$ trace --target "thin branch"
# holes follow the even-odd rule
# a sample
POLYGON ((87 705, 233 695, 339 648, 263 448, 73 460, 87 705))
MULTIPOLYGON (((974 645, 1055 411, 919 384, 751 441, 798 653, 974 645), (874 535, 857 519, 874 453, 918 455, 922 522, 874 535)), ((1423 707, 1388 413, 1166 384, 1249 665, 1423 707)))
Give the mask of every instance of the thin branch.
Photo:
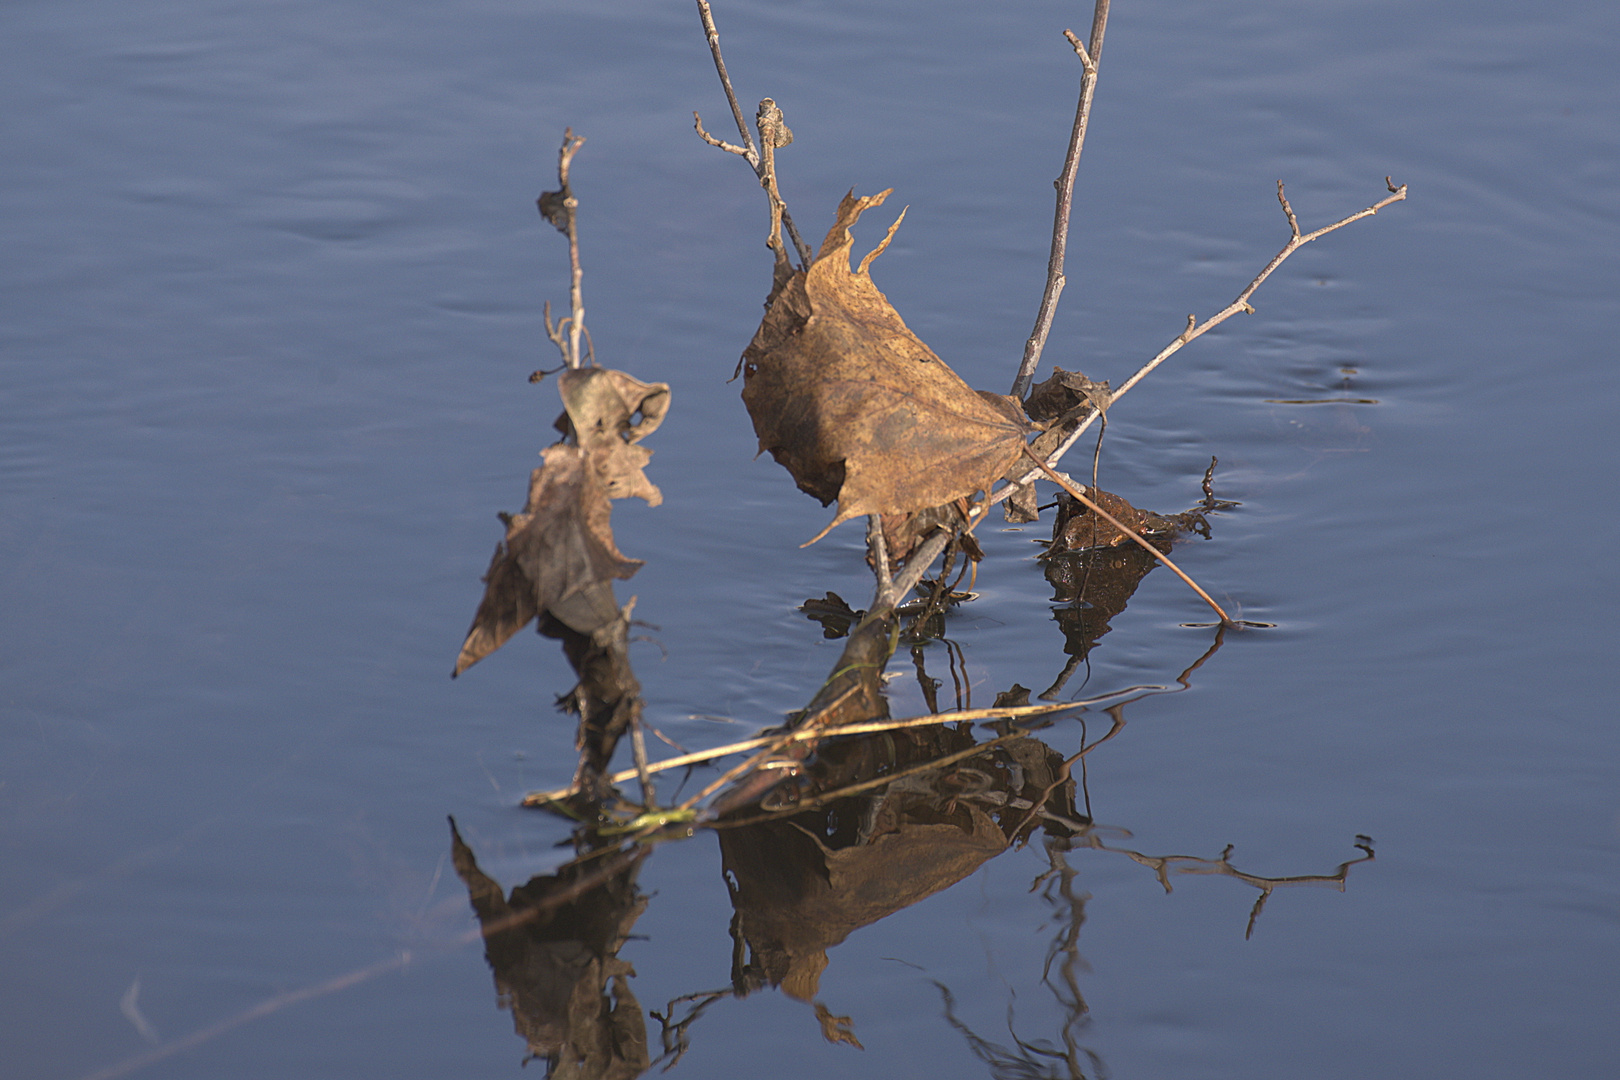
POLYGON ((812 250, 799 233, 777 189, 774 165, 774 149, 791 143, 791 133, 781 121, 781 112, 768 97, 761 102, 757 121, 760 125, 760 146, 756 147, 721 53, 718 32, 708 0, 696 1, 715 67, 742 139, 742 145, 729 144, 709 134, 704 128, 699 114, 694 112, 695 130, 708 144, 743 157, 755 172, 770 201, 772 214, 771 248, 775 252, 780 244, 779 226, 785 228, 800 258, 801 269, 808 268, 813 258, 812 250), (774 117, 767 116, 768 110, 774 111, 774 117), (780 129, 770 129, 772 122, 780 129))
MULTIPOLYGON (((1189 315, 1186 328, 1155 357, 1144 365, 1112 394, 1115 401, 1182 347, 1239 312, 1253 313, 1254 309, 1248 302, 1260 285, 1298 248, 1311 241, 1363 218, 1375 215, 1381 209, 1407 198, 1407 185, 1397 186, 1386 176, 1386 185, 1390 194, 1378 202, 1345 218, 1301 236, 1291 207, 1287 201, 1280 181, 1278 187, 1279 199, 1290 222, 1291 236, 1286 244, 1237 297, 1232 303, 1202 324, 1198 323, 1195 316, 1189 315)), ((1046 459, 1047 466, 1055 466, 1097 417, 1095 411, 1073 431, 1046 459)), ((992 504, 1006 499, 1018 485, 1006 485, 990 497, 992 504)), ((1017 482, 1021 484, 1041 476, 1041 469, 1032 469, 1017 482)))
POLYGON ((537 201, 540 212, 545 219, 565 235, 568 241, 570 264, 570 316, 551 325, 548 304, 546 311, 546 328, 548 336, 561 349, 565 364, 573 369, 582 366, 581 338, 585 331, 582 292, 582 273, 577 232, 577 216, 578 202, 570 189, 569 178, 572 158, 586 141, 584 137, 575 136, 570 127, 565 129, 564 139, 559 152, 558 174, 560 191, 543 193, 537 201), (566 345, 564 339, 564 327, 566 327, 566 345))
POLYGON ((554 325, 552 320, 549 299, 543 304, 543 317, 545 329, 548 337, 559 349, 565 366, 569 366, 569 357, 568 342, 564 329, 570 321, 566 318, 561 319, 554 325))
POLYGON ((1238 626, 1215 601, 1205 591, 1166 556, 1139 534, 1115 518, 1080 491, 1074 484, 1053 470, 1033 454, 1026 446, 1024 451, 1045 475, 1095 514, 1101 517, 1142 547, 1190 586, 1220 617, 1222 626, 1238 626))
MULTIPOLYGON (((742 148, 733 150, 745 157, 757 173, 759 166, 759 157, 754 145, 744 114, 728 74, 720 48, 719 35, 708 0, 697 0, 697 5, 713 60, 742 140, 742 148)), ((711 144, 730 148, 716 141, 711 144)), ((700 120, 699 131, 703 135, 700 120)), ((709 138, 705 133, 705 139, 709 142, 709 138)))
POLYGON ((750 149, 725 142, 711 135, 703 126, 700 114, 694 111, 694 126, 697 133, 704 141, 710 145, 721 149, 727 152, 750 158, 751 154, 756 157, 750 149))
MULTIPOLYGON (((1124 694, 1163 689, 1159 687, 1134 686, 1094 698, 1061 703, 1025 706, 1010 706, 942 713, 892 720, 865 722, 832 727, 803 728, 790 732, 758 737, 647 764, 647 772, 652 774, 692 765, 765 747, 780 747, 793 743, 846 735, 869 734, 963 722, 1038 717, 1098 704, 1124 694)), ((532 807, 565 800, 577 792, 578 788, 571 787, 552 791, 529 793, 521 804, 532 807)), ((638 778, 638 769, 630 768, 613 774, 607 779, 615 784, 638 778)))
POLYGON ((1061 174, 1054 184, 1057 191, 1052 240, 1046 285, 1033 330, 1026 343, 1023 357, 1010 393, 1022 399, 1028 390, 1044 349, 1066 281, 1064 270, 1067 243, 1076 174, 1087 130, 1108 14, 1109 0, 1096 0, 1089 51, 1070 30, 1063 31, 1083 63, 1080 93, 1070 142, 1061 174))

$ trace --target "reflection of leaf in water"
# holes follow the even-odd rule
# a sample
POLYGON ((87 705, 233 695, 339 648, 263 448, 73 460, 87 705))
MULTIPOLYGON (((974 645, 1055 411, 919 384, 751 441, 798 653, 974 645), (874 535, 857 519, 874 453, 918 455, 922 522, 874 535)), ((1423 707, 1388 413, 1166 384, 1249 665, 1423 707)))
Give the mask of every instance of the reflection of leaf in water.
POLYGON ((644 852, 608 861, 570 864, 555 875, 537 876, 505 897, 499 884, 482 871, 451 820, 452 858, 480 924, 501 1007, 511 1009, 515 1031, 524 1038, 532 1055, 548 1062, 548 1075, 609 1080, 632 1080, 650 1066, 645 1019, 627 981, 634 969, 617 955, 648 902, 635 883, 644 852))
POLYGON ((835 639, 844 638, 859 621, 864 612, 855 610, 836 593, 828 591, 823 599, 809 598, 797 609, 812 620, 821 624, 825 639, 835 639))
MULTIPOLYGON (((1109 632, 1111 620, 1124 611, 1140 582, 1159 563, 1115 527, 1062 492, 1052 540, 1041 558, 1046 578, 1056 591, 1053 599, 1066 605, 1052 610, 1065 638, 1064 652, 1071 658, 1052 685, 1040 697, 1054 698, 1100 638, 1109 632)), ((1136 508, 1119 496, 1097 489, 1091 496, 1112 515, 1137 530, 1161 551, 1167 551, 1183 532, 1192 531, 1209 537, 1207 517, 1199 508, 1169 517, 1136 508)))
POLYGON ((866 272, 889 238, 850 271, 851 228, 866 209, 882 204, 889 192, 863 198, 846 195, 821 250, 807 271, 797 271, 774 287, 762 323, 744 354, 744 398, 762 448, 789 470, 800 488, 826 504, 838 500, 838 513, 828 528, 858 515, 908 513, 941 506, 988 488, 1020 455, 1028 425, 1015 398, 975 392, 907 327, 866 272))
POLYGON ((823 745, 804 775, 798 813, 752 821, 729 820, 718 830, 724 868, 736 913, 735 932, 750 950, 747 965, 733 968, 734 983, 745 986, 778 985, 789 995, 809 1002, 816 993, 829 950, 855 931, 955 884, 1037 827, 1065 829, 1037 813, 1044 808, 1065 821, 1083 820, 1073 805, 1075 790, 1059 754, 1036 739, 1007 735, 982 746, 964 727, 845 738, 823 745))

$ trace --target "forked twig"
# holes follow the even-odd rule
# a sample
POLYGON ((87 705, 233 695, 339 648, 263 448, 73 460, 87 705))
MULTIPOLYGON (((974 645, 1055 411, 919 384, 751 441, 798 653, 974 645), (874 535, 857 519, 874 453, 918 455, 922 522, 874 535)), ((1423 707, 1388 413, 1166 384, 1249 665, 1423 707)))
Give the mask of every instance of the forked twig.
POLYGON ((1039 459, 1026 445, 1024 452, 1037 466, 1039 471, 1063 488, 1067 493, 1142 547, 1190 586, 1220 617, 1222 626, 1234 626, 1238 625, 1205 591, 1173 562, 1138 533, 1121 522, 1080 491, 1077 487, 1039 459))
POLYGON ((774 166, 774 149, 792 140, 784 124, 779 130, 787 135, 785 140, 778 141, 779 135, 768 127, 767 106, 774 111, 774 122, 781 123, 781 112, 769 98, 761 102, 759 115, 762 152, 755 144, 724 62, 719 42, 719 35, 708 0, 696 0, 699 12, 714 63, 742 140, 741 145, 728 144, 705 131, 699 113, 693 112, 695 130, 708 144, 744 158, 755 172, 771 203, 773 251, 780 242, 778 224, 785 227, 801 260, 801 268, 808 268, 813 258, 812 250, 800 235, 777 189, 774 166))
POLYGON ((1362 835, 1356 836, 1354 846, 1362 852, 1362 856, 1341 862, 1333 874, 1264 877, 1239 870, 1229 862, 1235 846, 1229 844, 1216 859, 1180 855, 1150 856, 1134 850, 1107 846, 1096 832, 1088 832, 1076 838, 1073 843, 1097 850, 1126 855, 1131 860, 1152 870, 1166 893, 1174 892, 1169 875, 1172 868, 1180 874, 1221 875, 1232 877, 1259 890, 1259 895, 1251 909, 1245 932, 1245 940, 1252 938, 1257 920, 1273 891, 1279 887, 1321 885, 1345 892, 1350 867, 1375 860, 1372 838, 1362 835))
POLYGON ((1087 130, 1108 14, 1109 0, 1096 0, 1089 50, 1071 30, 1064 30, 1065 35, 1083 64, 1080 92, 1071 138, 1061 174, 1053 184, 1057 191, 1055 214, 1046 285, 1033 331, 1026 342, 1023 358, 1010 392, 1014 397, 1023 398, 1028 390, 1046 343, 1066 280, 1064 272, 1066 249, 1077 169, 1087 130))
MULTIPOLYGON (((1278 181, 1278 197, 1291 228, 1291 238, 1232 303, 1201 324, 1190 314, 1185 329, 1156 356, 1145 364, 1122 385, 1111 393, 1115 402, 1153 370, 1185 345, 1239 312, 1253 313, 1254 308, 1247 302, 1261 284, 1291 255, 1301 246, 1360 219, 1374 215, 1380 210, 1407 197, 1407 185, 1397 186, 1386 176, 1386 186, 1390 194, 1376 203, 1343 219, 1309 233, 1301 234, 1295 215, 1285 196, 1282 182, 1278 181)), ((1093 411, 1046 459, 1045 465, 1054 467, 1096 419, 1097 414, 1093 411)), ((990 497, 991 504, 1004 500, 1019 486, 1042 475, 1040 469, 1031 469, 1015 484, 1005 485, 990 497)))

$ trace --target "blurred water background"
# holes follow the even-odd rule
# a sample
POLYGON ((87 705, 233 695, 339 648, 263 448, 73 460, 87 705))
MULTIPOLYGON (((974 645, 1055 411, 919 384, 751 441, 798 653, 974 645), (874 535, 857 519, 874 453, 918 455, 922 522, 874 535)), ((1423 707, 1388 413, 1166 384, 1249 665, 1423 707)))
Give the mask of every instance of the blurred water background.
MULTIPOLYGON (((745 737, 807 701, 838 652, 795 607, 832 589, 861 605, 869 588, 854 524, 801 551, 829 516, 756 449, 731 373, 768 287, 764 202, 745 166, 697 140, 691 111, 723 134, 728 116, 691 3, 61 0, 0 10, 0 627, 0 1037, 7 1076, 515 1076, 526 1049, 497 1003, 444 825, 453 814, 487 872, 510 887, 563 861, 566 825, 515 804, 572 774, 573 725, 551 707, 573 678, 555 645, 526 633, 453 684, 447 677, 488 558, 557 412, 540 307, 566 302, 566 247, 533 211, 566 124, 590 140, 575 162, 589 323, 600 362, 673 387, 673 413, 649 444, 665 505, 615 504, 619 546, 648 565, 619 591, 654 628, 632 647, 651 722, 689 748, 745 737)), ((1390 174, 1412 197, 1299 252, 1240 316, 1182 352, 1117 406, 1102 453, 1102 485, 1160 512, 1190 507, 1212 454, 1218 495, 1241 503, 1177 554, 1194 577, 1271 629, 1230 636, 1181 692, 1141 700, 1086 775, 1093 814, 1140 852, 1232 857, 1256 875, 1327 874, 1370 835, 1378 855, 1334 890, 1279 890, 1245 941, 1253 891, 1226 877, 1183 877, 1167 896, 1148 867, 1105 852, 1072 855, 1085 905, 1080 1043, 1110 1077, 1614 1076, 1620 1068, 1620 728, 1616 724, 1614 355, 1620 288, 1620 9, 1609 3, 1123 0, 1114 5, 1075 211, 1067 292, 1046 360, 1119 382, 1182 328, 1226 305, 1287 237, 1273 187, 1282 178, 1306 229, 1369 205, 1390 174)), ((1089 4, 719 2, 727 61, 745 104, 774 96, 797 136, 780 157, 785 197, 816 238, 843 192, 893 188, 910 215, 873 275, 912 327, 976 387, 1008 386, 1043 283, 1052 202, 1081 69, 1059 31, 1089 27, 1089 4)), ((1048 864, 1034 847, 1000 856, 960 885, 853 935, 833 952, 819 992, 865 1047, 828 1044, 810 1007, 774 991, 719 1003, 693 1026, 686 1076, 1012 1076, 944 1015, 998 1044, 1056 1042, 1069 1017, 1040 980, 1058 914, 1029 887, 1048 864)), ((727 983, 730 909, 712 839, 656 851, 640 878, 653 899, 624 954, 645 1007, 727 983)), ((991 522, 977 600, 948 624, 976 705, 1013 683, 1046 688, 1067 661, 1031 538, 991 522)), ((1196 597, 1153 573, 1065 693, 1173 681, 1212 641, 1196 597)), ((895 714, 923 711, 915 681, 894 681, 895 714)), ((1043 734, 1059 750, 1081 738, 1070 720, 1043 734)))

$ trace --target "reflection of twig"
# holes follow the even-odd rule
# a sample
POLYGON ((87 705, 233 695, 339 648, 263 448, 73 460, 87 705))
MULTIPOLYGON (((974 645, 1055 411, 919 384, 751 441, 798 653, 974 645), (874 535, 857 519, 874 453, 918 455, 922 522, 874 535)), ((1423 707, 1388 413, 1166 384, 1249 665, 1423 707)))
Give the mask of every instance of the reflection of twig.
POLYGON ((708 0, 696 0, 713 60, 742 140, 741 146, 726 143, 709 134, 704 128, 699 114, 694 112, 695 129, 704 140, 711 145, 744 158, 755 172, 771 203, 772 213, 772 248, 785 258, 785 252, 781 252, 778 222, 785 227, 800 257, 802 268, 807 268, 813 259, 811 249, 798 232, 777 189, 774 166, 774 149, 791 141, 791 135, 781 123, 781 112, 769 98, 761 102, 758 118, 763 154, 755 145, 725 65, 719 43, 719 36, 708 0))
MULTIPOLYGON (((1293 211, 1284 194, 1282 182, 1278 182, 1278 196, 1293 234, 1284 246, 1237 297, 1232 303, 1202 324, 1198 324, 1194 316, 1189 315, 1186 327, 1176 338, 1113 393, 1116 401, 1155 368, 1185 345, 1239 312, 1254 312, 1248 300, 1270 274, 1298 248, 1311 241, 1363 218, 1374 215, 1380 210, 1407 197, 1407 185, 1397 186, 1386 176, 1386 185, 1390 194, 1380 201, 1337 222, 1302 235, 1293 211)), ((1055 465, 1097 417, 1094 410, 1046 459, 1048 465, 1055 465)), ((1040 476, 1040 470, 1032 469, 1015 484, 1007 484, 990 497, 990 503, 999 502, 1010 496, 1017 486, 1040 476)))
POLYGON ((1086 134, 1108 14, 1109 0, 1096 0, 1089 51, 1071 31, 1064 32, 1083 64, 1080 94, 1070 142, 1061 174, 1055 184, 1057 190, 1055 215, 1046 286, 1032 333, 1027 341, 1021 364, 1010 393, 1017 398, 1024 397, 1040 360, 1066 280, 1063 270, 1076 174, 1086 134))
MULTIPOLYGON (((955 1000, 949 989, 937 980, 933 980, 935 987, 941 992, 946 1021, 964 1036, 974 1056, 990 1067, 991 1075, 995 1077, 1016 1077, 1022 1080, 1087 1080, 1088 1075, 1100 1077, 1106 1074, 1102 1061, 1094 1052, 1074 1046, 1069 1031, 1065 1030, 1066 1053, 1062 1055, 1028 1043, 1012 1033, 1018 1052, 986 1039, 976 1033, 954 1013, 955 1000), (1079 1059, 1083 1053, 1092 1069, 1090 1075, 1085 1072, 1079 1059)), ((1008 1023, 1011 1032, 1012 1018, 1010 1005, 1008 1023)))
POLYGON ((1256 921, 1272 891, 1279 887, 1305 885, 1325 885, 1344 891, 1350 866, 1375 859, 1371 838, 1357 835, 1355 846, 1363 852, 1363 856, 1341 863, 1332 875, 1299 875, 1273 878, 1250 874, 1233 867, 1229 861, 1234 845, 1228 845, 1217 859, 1178 855, 1151 856, 1129 849, 1111 847, 1103 843, 1095 830, 1071 839, 1070 843, 1124 855, 1136 862, 1152 869, 1167 894, 1173 891, 1169 877, 1172 867, 1177 873, 1231 876, 1260 890, 1247 922, 1245 939, 1252 937, 1256 921))
POLYGON ((728 988, 723 990, 707 991, 684 995, 671 1000, 662 1014, 655 1010, 650 1011, 650 1015, 660 1023, 663 1052, 652 1064, 656 1065, 668 1058, 668 1062, 661 1071, 667 1072, 675 1066, 690 1048, 689 1027, 698 1019, 717 1001, 733 996, 734 991, 728 988), (679 1022, 671 1022, 677 1005, 690 1001, 698 1001, 679 1022))
POLYGON ((1049 838, 1046 846, 1050 868, 1032 883, 1030 892, 1045 884, 1044 896, 1057 910, 1062 930, 1049 946, 1042 973, 1042 980, 1052 991, 1067 1017, 1063 1030, 1065 1044, 1071 1053, 1075 1050, 1073 1030, 1089 1010, 1078 985, 1077 972, 1085 963, 1078 949, 1079 934, 1085 918, 1085 906, 1090 894, 1075 895, 1072 884, 1078 872, 1067 864, 1061 844, 1049 838), (1052 965, 1061 956, 1059 972, 1063 982, 1061 989, 1051 983, 1052 965))
POLYGON ((293 1004, 341 991, 379 976, 403 969, 413 960, 412 953, 403 951, 394 958, 320 982, 276 995, 227 1019, 189 1035, 127 1058, 116 1064, 85 1076, 82 1080, 114 1080, 211 1040, 249 1022, 272 1014, 293 1004))

